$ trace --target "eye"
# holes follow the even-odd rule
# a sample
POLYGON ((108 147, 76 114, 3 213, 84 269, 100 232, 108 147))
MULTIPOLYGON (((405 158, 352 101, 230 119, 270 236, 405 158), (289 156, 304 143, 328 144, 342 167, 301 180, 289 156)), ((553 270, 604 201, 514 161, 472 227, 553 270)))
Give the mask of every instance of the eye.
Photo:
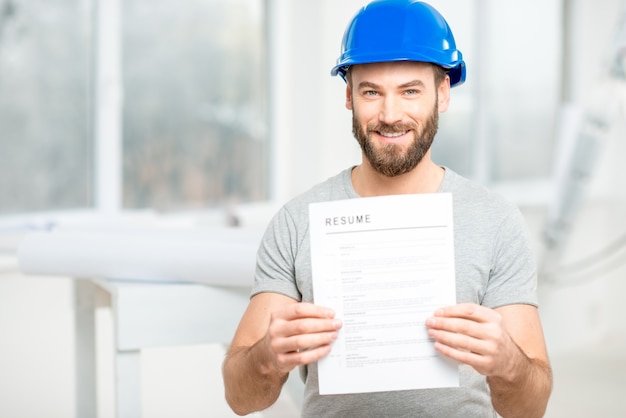
POLYGON ((373 90, 366 90, 365 92, 364 90, 362 94, 365 96, 369 96, 373 97, 378 95, 378 92, 373 90))
POLYGON ((406 95, 415 95, 419 94, 419 91, 415 89, 407 89, 409 90, 405 90, 404 93, 406 95))

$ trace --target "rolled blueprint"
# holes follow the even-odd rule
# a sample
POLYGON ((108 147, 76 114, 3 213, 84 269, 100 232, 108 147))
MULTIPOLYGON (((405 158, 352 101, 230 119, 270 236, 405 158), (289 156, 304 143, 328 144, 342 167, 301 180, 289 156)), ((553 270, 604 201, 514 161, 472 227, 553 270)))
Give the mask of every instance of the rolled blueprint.
POLYGON ((94 228, 42 231, 27 233, 23 238, 18 249, 18 264, 23 273, 29 274, 140 281, 182 281, 224 286, 248 287, 252 285, 255 268, 256 252, 264 230, 256 229, 227 227, 179 228, 131 228, 105 229, 94 228))

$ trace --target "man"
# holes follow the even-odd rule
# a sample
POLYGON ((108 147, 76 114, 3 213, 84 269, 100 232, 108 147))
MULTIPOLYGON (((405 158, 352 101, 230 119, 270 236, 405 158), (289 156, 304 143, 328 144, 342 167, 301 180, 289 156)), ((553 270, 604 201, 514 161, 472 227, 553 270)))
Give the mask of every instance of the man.
POLYGON ((378 0, 363 8, 351 21, 344 37, 342 54, 332 72, 346 79, 346 107, 353 112, 353 132, 362 149, 363 163, 339 174, 286 204, 271 221, 258 251, 256 276, 251 299, 225 359, 223 369, 227 401, 235 412, 242 415, 269 407, 275 402, 290 371, 299 366, 306 384, 302 417, 495 417, 542 417, 553 385, 537 306, 535 266, 521 212, 503 199, 432 161, 430 147, 437 130, 438 113, 446 111, 450 98, 450 87, 465 82, 465 65, 447 23, 437 11, 427 4, 406 0, 378 0), (460 387, 361 394, 319 395, 317 361, 328 354, 343 325, 330 308, 313 304, 308 226, 308 204, 314 202, 382 195, 452 192, 454 210, 457 305, 439 308, 425 325, 437 351, 459 363, 460 387))

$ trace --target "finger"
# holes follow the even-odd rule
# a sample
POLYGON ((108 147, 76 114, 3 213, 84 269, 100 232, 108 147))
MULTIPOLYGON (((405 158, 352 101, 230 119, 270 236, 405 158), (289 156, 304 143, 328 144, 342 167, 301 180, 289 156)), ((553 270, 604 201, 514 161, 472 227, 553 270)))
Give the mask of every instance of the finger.
POLYGON ((490 324, 484 323, 462 318, 450 317, 435 317, 427 319, 426 323, 431 337, 435 336, 438 331, 449 333, 453 333, 480 339, 486 338, 492 333, 490 324))
POLYGON ((451 318, 433 318, 435 319, 427 321, 429 337, 439 341, 450 341, 451 345, 465 348, 482 353, 492 351, 506 339, 507 335, 499 322, 480 323, 465 319, 451 318), (466 338, 483 342, 483 345, 477 346, 475 342, 473 346, 464 343, 466 338))
POLYGON ((463 352, 477 353, 483 355, 491 352, 492 343, 488 340, 477 338, 463 334, 439 330, 429 330, 429 336, 434 339, 436 343, 442 344, 453 349, 463 352))
POLYGON ((272 337, 277 338, 303 335, 337 331, 341 328, 342 323, 339 319, 331 318, 303 318, 292 320, 276 319, 271 322, 270 325, 269 331, 272 337))
POLYGON ((330 332, 323 332, 311 334, 305 334, 282 338, 272 339, 272 348, 275 353, 287 353, 302 352, 330 344, 337 339, 338 334, 335 330, 330 332))
MULTIPOLYGON (((475 370, 484 375, 491 375, 502 369, 502 357, 498 360, 498 352, 501 354, 504 350, 499 350, 496 352, 488 348, 480 349, 474 348, 466 349, 449 345, 442 342, 435 342, 434 346, 436 350, 445 356, 450 358, 458 362, 472 366, 475 370)), ((506 363, 510 357, 507 356, 504 360, 506 363)), ((465 344, 466 347, 471 347, 471 344, 465 344)), ((461 345, 464 343, 457 343, 461 345)))
POLYGON ((278 370, 289 371, 295 367, 313 362, 327 355, 331 349, 331 344, 337 337, 337 332, 332 333, 325 333, 305 335, 294 337, 278 339, 272 339, 270 343, 272 352, 274 352, 275 363, 278 370))
POLYGON ((471 303, 463 303, 461 304, 453 305, 441 308, 435 311, 434 317, 451 317, 467 319, 478 322, 488 322, 496 319, 500 316, 497 312, 489 308, 479 305, 471 303))
POLYGON ((328 355, 331 350, 331 346, 328 344, 306 350, 284 353, 277 355, 276 358, 280 369, 286 370, 290 370, 296 367, 314 362, 328 355))
POLYGON ((282 318, 286 320, 291 320, 301 318, 332 318, 335 316, 335 312, 331 309, 310 303, 304 302, 289 305, 277 313, 282 318))
POLYGON ((474 351, 461 349, 438 342, 435 342, 435 349, 443 355, 460 363, 470 365, 478 370, 485 367, 489 360, 488 357, 474 351))

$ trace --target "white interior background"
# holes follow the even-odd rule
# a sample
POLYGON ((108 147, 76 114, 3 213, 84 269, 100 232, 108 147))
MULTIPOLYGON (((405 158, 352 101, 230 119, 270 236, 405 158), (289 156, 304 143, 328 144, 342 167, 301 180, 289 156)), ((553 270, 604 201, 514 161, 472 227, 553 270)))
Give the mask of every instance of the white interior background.
MULTIPOLYGON (((360 152, 351 135, 350 115, 344 106, 344 86, 342 80, 328 76, 336 57, 346 22, 364 0, 319 0, 315 1, 269 0, 271 15, 272 64, 272 174, 273 206, 360 160, 360 152)), ((445 123, 453 125, 454 115, 462 117, 470 106, 461 89, 476 89, 470 83, 479 68, 498 82, 491 84, 510 92, 511 103, 491 103, 487 110, 501 112, 504 117, 521 119, 517 129, 529 132, 528 142, 532 143, 532 117, 540 123, 556 118, 556 113, 545 115, 546 102, 553 103, 564 98, 553 86, 540 84, 544 81, 558 82, 566 75, 573 80, 564 96, 573 103, 584 106, 601 76, 610 39, 622 7, 619 0, 564 0, 577 10, 576 24, 569 35, 575 40, 575 53, 568 57, 570 64, 560 67, 561 59, 550 56, 540 47, 563 41, 553 36, 542 39, 542 30, 551 23, 545 17, 558 17, 560 2, 533 1, 524 3, 537 9, 535 19, 520 20, 515 27, 493 27, 489 39, 493 47, 486 51, 478 49, 475 28, 467 26, 467 15, 476 18, 474 4, 495 1, 451 2, 432 1, 447 18, 468 61, 468 85, 453 90, 450 115, 445 123), (530 119, 505 109, 515 109, 519 100, 529 100, 537 111, 530 119), (498 57, 500 64, 490 68, 481 68, 471 55, 483 53, 498 57), (515 80, 534 75, 535 90, 517 92, 515 80), (515 52, 529 41, 537 46, 535 57, 521 59, 515 52), (498 48, 497 39, 505 34, 512 39, 509 50, 498 48), (551 71, 560 71, 554 78, 551 71)), ((540 308, 555 375, 555 388, 546 417, 626 417, 626 350, 626 325, 622 298, 626 291, 626 270, 624 266, 584 277, 581 283, 548 284, 540 279, 540 308)), ((19 239, 17 235, 3 234, 0 264, 0 417, 74 417, 74 353, 72 279, 64 277, 28 277, 20 275, 12 251, 19 239)), ((210 345, 145 350, 142 400, 145 417, 233 417, 224 403, 220 371, 223 347, 210 345)), ((626 122, 617 123, 604 147, 563 259, 574 262, 601 249, 626 231, 626 191, 622 161, 626 153, 626 122)), ((539 257, 542 251, 541 234, 550 197, 549 180, 540 172, 538 184, 527 178, 520 182, 494 182, 507 174, 481 153, 471 160, 471 175, 490 184, 518 202, 531 227, 539 257)), ((111 359, 108 355, 111 321, 109 310, 98 311, 98 322, 102 336, 98 362, 101 379, 99 417, 113 417, 111 359)), ((481 18, 497 19, 496 13, 515 13, 516 2, 490 8, 492 15, 481 18)), ((556 158, 550 149, 539 149, 533 161, 556 158)), ((249 215, 255 224, 267 221, 267 211, 249 215)))

